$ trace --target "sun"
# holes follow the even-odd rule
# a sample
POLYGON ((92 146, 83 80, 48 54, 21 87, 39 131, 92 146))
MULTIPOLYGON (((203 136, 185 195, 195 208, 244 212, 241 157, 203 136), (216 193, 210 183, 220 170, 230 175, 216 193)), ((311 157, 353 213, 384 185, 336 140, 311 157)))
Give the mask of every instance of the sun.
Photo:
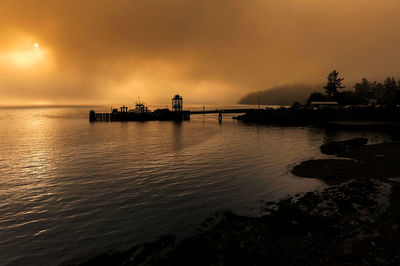
POLYGON ((36 44, 35 42, 34 47, 39 48, 39 44, 37 42, 36 44))

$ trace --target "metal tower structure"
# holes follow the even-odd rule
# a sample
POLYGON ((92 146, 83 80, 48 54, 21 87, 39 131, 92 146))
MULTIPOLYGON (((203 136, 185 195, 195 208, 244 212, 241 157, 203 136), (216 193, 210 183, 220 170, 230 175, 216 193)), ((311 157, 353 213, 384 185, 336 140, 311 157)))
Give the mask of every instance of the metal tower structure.
POLYGON ((182 96, 178 95, 175 95, 172 99, 172 111, 183 111, 183 101, 182 96))

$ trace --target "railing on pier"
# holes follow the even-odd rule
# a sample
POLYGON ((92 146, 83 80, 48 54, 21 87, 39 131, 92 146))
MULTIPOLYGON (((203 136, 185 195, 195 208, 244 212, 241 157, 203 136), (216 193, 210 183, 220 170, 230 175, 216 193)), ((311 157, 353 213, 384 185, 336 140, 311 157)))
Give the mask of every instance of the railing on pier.
POLYGON ((93 121, 102 122, 108 122, 112 121, 112 117, 111 115, 113 114, 109 113, 95 113, 95 120, 93 121))
POLYGON ((257 109, 219 109, 215 110, 189 111, 174 111, 172 112, 166 109, 161 110, 157 110, 154 112, 137 113, 133 112, 118 112, 118 111, 110 113, 97 113, 92 110, 89 113, 89 120, 92 122, 102 122, 125 121, 149 121, 154 120, 173 121, 177 121, 190 120, 190 114, 205 114, 216 113, 221 114, 232 113, 242 113, 251 112, 257 109))
POLYGON ((202 114, 219 113, 244 113, 253 111, 258 109, 219 109, 215 110, 208 110, 194 111, 190 111, 190 114, 202 114))

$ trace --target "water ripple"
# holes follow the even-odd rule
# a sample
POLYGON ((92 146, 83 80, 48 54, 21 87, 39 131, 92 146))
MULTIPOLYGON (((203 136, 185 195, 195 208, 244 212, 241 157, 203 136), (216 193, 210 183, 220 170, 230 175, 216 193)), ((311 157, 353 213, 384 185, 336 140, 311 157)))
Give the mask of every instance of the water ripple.
POLYGON ((194 116, 192 121, 179 124, 167 122, 127 123, 87 123, 87 108, 27 109, 0 109, 0 258, 1 264, 29 264, 52 265, 62 263, 73 263, 109 250, 121 250, 134 244, 153 239, 161 234, 174 234, 180 237, 193 233, 198 224, 213 212, 223 209, 229 209, 242 214, 257 215, 261 201, 276 200, 292 194, 313 189, 322 185, 319 181, 294 177, 290 173, 290 167, 307 158, 321 158, 318 147, 327 139, 339 139, 351 136, 367 136, 375 143, 383 140, 387 137, 377 133, 355 132, 337 132, 333 133, 311 128, 280 128, 250 125, 244 125, 225 116, 223 124, 219 125, 215 116, 194 116))

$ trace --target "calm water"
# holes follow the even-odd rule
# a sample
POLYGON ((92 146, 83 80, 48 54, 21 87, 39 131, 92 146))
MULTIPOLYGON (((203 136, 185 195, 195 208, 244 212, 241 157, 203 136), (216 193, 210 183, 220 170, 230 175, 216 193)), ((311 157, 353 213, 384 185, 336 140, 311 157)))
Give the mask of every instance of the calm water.
POLYGON ((302 128, 281 128, 242 124, 226 115, 222 124, 218 124, 216 115, 193 116, 191 121, 180 123, 166 122, 88 123, 88 108, 41 108, 20 109, 0 109, 0 264, 26 264, 49 265, 78 262, 110 250, 123 250, 137 243, 150 240, 162 234, 173 234, 182 237, 192 234, 201 221, 216 211, 228 209, 240 214, 258 215, 264 201, 280 199, 290 194, 312 190, 323 185, 316 180, 298 178, 290 174, 290 167, 308 158, 321 158, 318 147, 326 140, 342 139, 359 135, 368 136, 371 142, 379 142, 387 138, 378 134, 347 132, 326 132, 322 129, 302 128))

